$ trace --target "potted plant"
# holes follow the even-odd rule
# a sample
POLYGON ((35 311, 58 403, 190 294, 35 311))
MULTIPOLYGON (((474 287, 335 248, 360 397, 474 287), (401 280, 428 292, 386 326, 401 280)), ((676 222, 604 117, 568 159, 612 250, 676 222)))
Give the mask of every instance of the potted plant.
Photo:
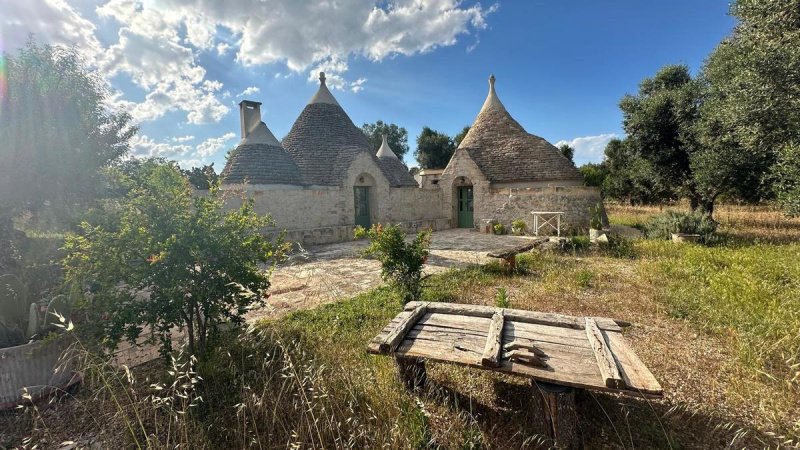
POLYGON ((512 234, 517 235, 521 235, 525 234, 527 227, 526 223, 521 219, 517 219, 512 222, 512 234))
POLYGON ((593 241, 599 238, 603 233, 602 208, 599 204, 592 208, 591 209, 590 225, 589 234, 590 240, 593 241))
POLYGON ((0 366, 0 379, 11 381, 7 383, 0 383, 0 410, 12 408, 24 400, 22 393, 25 389, 31 401, 48 395, 55 390, 64 389, 78 382, 80 378, 72 371, 62 366, 69 362, 64 353, 71 344, 70 338, 57 332, 72 325, 69 321, 72 299, 63 295, 59 295, 49 300, 31 302, 24 284, 15 275, 7 274, 0 276, 0 358, 3 362, 0 366))

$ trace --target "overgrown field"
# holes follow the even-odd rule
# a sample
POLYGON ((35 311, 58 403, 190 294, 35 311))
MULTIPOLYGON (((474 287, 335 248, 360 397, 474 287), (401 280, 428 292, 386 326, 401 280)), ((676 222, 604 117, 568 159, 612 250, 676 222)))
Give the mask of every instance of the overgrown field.
MULTIPOLYGON (((635 258, 617 258, 582 249, 561 253, 530 254, 520 258, 521 274, 510 276, 496 264, 453 271, 428 278, 423 296, 426 300, 495 305, 499 288, 505 288, 510 307, 572 314, 610 316, 634 323, 626 337, 665 388, 665 399, 656 401, 585 392, 577 397, 582 433, 586 448, 757 448, 800 440, 800 330, 800 243, 800 221, 786 219, 766 209, 723 207, 716 214, 721 223, 720 238, 709 247, 642 240, 634 243, 635 258)), ((31 408, 12 416, 0 417, 0 447, 20 444, 26 435, 45 448, 66 439, 78 441, 89 436, 101 442, 137 447, 230 448, 543 448, 548 447, 537 398, 526 380, 443 364, 429 364, 430 388, 418 397, 407 392, 396 378, 393 359, 365 354, 365 345, 401 308, 397 294, 384 287, 346 301, 256 324, 242 339, 230 335, 212 360, 198 365, 197 374, 178 366, 167 376, 159 362, 134 372, 135 381, 99 365, 87 372, 90 382, 75 401, 63 399, 58 407, 40 410, 31 408)), ((633 208, 609 207, 612 223, 642 224, 659 208, 633 208)))

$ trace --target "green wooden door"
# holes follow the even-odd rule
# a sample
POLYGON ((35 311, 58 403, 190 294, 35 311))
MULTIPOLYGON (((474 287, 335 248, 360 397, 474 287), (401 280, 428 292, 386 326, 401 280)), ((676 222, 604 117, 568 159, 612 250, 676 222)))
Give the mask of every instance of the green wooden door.
POLYGON ((458 203, 457 207, 458 209, 458 228, 474 228, 473 213, 473 186, 468 186, 466 187, 459 187, 457 191, 458 203))
POLYGON ((357 186, 354 189, 355 225, 359 225, 365 228, 369 228, 371 224, 369 206, 369 187, 357 186))

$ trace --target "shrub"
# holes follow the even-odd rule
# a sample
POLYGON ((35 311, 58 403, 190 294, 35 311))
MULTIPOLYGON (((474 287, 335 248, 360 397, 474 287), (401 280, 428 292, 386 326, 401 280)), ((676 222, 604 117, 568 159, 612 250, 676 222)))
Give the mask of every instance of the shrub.
POLYGON ((662 214, 652 217, 645 227, 645 232, 648 238, 653 239, 662 239, 666 240, 670 239, 672 233, 678 233, 697 234, 701 235, 702 240, 706 241, 716 229, 716 223, 708 214, 704 214, 700 212, 684 212, 672 210, 667 210, 662 214))
POLYGON ((602 207, 599 203, 596 206, 591 208, 591 213, 590 224, 590 228, 599 230, 603 228, 602 213, 602 207))
POLYGON ((521 219, 517 219, 512 222, 512 230, 513 234, 518 235, 524 234, 527 228, 527 224, 521 219))
POLYGON ((139 176, 124 179, 131 187, 126 196, 105 206, 94 214, 99 224, 82 223, 78 232, 67 236, 65 244, 66 255, 64 262, 67 282, 88 287, 92 295, 82 295, 81 305, 94 332, 112 349, 124 338, 133 343, 148 327, 159 342, 165 358, 171 353, 171 334, 176 327, 186 331, 191 355, 202 359, 218 331, 217 325, 225 321, 241 323, 245 312, 255 305, 263 304, 269 285, 269 272, 259 265, 278 260, 285 248, 280 239, 273 244, 260 231, 271 222, 269 217, 256 215, 251 201, 245 201, 239 209, 225 211, 218 189, 212 188, 207 196, 194 197, 190 185, 175 165, 151 161, 139 166, 139 176))
POLYGON ((588 236, 577 235, 579 236, 573 236, 566 239, 563 246, 564 251, 570 252, 574 253, 587 248, 592 244, 588 236))
POLYGON ((382 278, 398 289, 404 303, 420 299, 421 293, 422 269, 428 255, 431 236, 431 231, 427 230, 417 234, 413 240, 406 242, 406 234, 400 226, 392 225, 385 227, 377 223, 368 230, 358 226, 355 231, 355 238, 368 237, 371 243, 364 251, 364 255, 373 255, 382 263, 382 278))
POLYGON ((501 223, 493 224, 493 228, 494 234, 499 235, 505 234, 506 230, 505 226, 501 223))
POLYGON ((636 254, 634 246, 631 240, 616 234, 610 233, 606 235, 608 240, 607 242, 599 242, 598 244, 601 252, 608 256, 619 258, 635 258, 636 254))
POLYGON ((498 287, 497 290, 495 302, 497 307, 502 308, 510 308, 510 301, 507 292, 506 288, 502 287, 498 287))

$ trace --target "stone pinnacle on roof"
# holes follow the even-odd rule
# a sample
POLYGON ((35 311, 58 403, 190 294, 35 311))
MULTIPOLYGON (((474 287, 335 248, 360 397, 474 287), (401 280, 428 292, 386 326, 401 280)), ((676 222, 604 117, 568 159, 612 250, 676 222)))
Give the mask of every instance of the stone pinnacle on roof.
POLYGON ((504 106, 497 96, 494 85, 496 78, 492 73, 489 78, 489 92, 485 101, 481 109, 481 111, 485 110, 492 107, 502 109, 500 110, 505 110, 504 106))
POLYGON ((327 87, 325 82, 326 78, 324 72, 320 72, 319 77, 320 82, 320 86, 318 90, 309 102, 309 104, 324 103, 340 106, 330 91, 327 87))
POLYGON ((376 155, 379 158, 389 158, 398 159, 398 158, 389 145, 387 139, 387 135, 383 133, 382 138, 382 143, 376 155))

